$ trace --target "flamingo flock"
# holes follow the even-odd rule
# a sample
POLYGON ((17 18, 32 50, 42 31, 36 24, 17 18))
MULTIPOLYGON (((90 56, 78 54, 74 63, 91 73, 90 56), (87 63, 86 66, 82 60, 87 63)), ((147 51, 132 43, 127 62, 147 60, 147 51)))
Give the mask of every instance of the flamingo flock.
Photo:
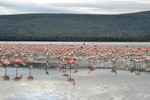
POLYGON ((78 72, 80 67, 81 68, 85 65, 87 69, 89 74, 94 71, 96 70, 96 68, 111 68, 111 73, 117 74, 119 68, 120 69, 125 70, 129 70, 131 74, 132 73, 135 73, 135 75, 142 75, 140 74, 146 71, 150 71, 150 48, 142 47, 110 47, 92 46, 88 46, 84 44, 81 46, 72 46, 74 45, 66 46, 44 46, 14 45, 1 45, 0 48, 0 64, 4 69, 4 76, 2 76, 3 81, 4 80, 10 80, 7 70, 8 66, 12 66, 16 68, 16 72, 13 73, 17 74, 13 80, 18 81, 22 79, 23 75, 19 74, 19 67, 26 66, 30 67, 29 68, 29 76, 26 78, 29 80, 34 80, 34 78, 32 75, 32 70, 35 62, 45 63, 45 71, 46 75, 49 75, 48 68, 53 67, 61 72, 62 72, 62 76, 66 77, 68 82, 73 83, 75 86, 75 79, 72 78, 72 74, 74 74, 78 72), (55 64, 57 65, 52 65, 53 62, 57 63, 55 64), (81 65, 82 62, 86 62, 85 63, 81 65), (108 63, 109 65, 112 64, 108 67, 108 63))

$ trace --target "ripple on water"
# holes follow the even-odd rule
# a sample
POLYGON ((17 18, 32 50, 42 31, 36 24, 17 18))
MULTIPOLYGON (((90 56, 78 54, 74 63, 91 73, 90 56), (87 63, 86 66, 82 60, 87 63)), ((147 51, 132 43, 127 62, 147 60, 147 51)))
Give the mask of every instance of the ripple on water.
POLYGON ((60 96, 56 94, 27 94, 18 96, 12 97, 10 97, 4 100, 64 100, 64 97, 60 96))

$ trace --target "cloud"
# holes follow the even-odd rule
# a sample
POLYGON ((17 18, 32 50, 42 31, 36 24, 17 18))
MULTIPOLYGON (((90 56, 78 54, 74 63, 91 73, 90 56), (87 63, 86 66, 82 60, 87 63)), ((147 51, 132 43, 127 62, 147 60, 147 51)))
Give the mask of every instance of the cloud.
POLYGON ((150 10, 150 1, 148 0, 125 0, 107 0, 103 1, 99 0, 88 0, 85 2, 82 1, 84 0, 52 0, 54 1, 48 0, 0 0, 0 14, 11 14, 30 13, 71 13, 94 14, 115 14, 126 13, 142 11, 150 10))
POLYGON ((14 14, 18 13, 22 13, 17 10, 14 10, 3 7, 0 7, 0 13, 3 14, 11 14, 15 13, 14 14))

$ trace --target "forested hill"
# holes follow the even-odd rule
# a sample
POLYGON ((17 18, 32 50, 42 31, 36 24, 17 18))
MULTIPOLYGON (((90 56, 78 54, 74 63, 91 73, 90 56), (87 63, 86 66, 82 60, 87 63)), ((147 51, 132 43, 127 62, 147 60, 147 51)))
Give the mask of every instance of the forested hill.
POLYGON ((3 41, 150 41, 150 11, 147 11, 143 12, 129 14, 111 15, 100 15, 78 14, 31 14, 11 15, 1 15, 0 18, 0 40, 3 41))

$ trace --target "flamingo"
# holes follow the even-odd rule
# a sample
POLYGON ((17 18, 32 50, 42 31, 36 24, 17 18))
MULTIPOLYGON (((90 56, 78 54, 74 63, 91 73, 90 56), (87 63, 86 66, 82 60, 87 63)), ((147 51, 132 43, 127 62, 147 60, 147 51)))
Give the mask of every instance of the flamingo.
POLYGON ((75 85, 75 79, 72 79, 71 74, 71 69, 72 69, 71 65, 77 63, 76 62, 76 60, 74 59, 72 60, 67 61, 67 65, 68 63, 70 65, 69 68, 70 69, 69 72, 69 79, 68 77, 67 81, 74 84, 72 85, 75 85))
MULTIPOLYGON (((107 61, 111 61, 113 66, 111 72, 117 74, 117 69, 116 65, 118 62, 116 61, 118 58, 126 64, 124 68, 124 69, 128 69, 130 67, 129 64, 132 63, 133 65, 132 70, 131 68, 130 72, 134 72, 136 75, 140 75, 143 71, 150 71, 150 63, 149 65, 150 60, 148 60, 150 55, 150 48, 138 47, 139 48, 133 47, 135 48, 127 47, 98 47, 97 45, 93 46, 89 46, 84 44, 81 46, 72 46, 74 45, 68 46, 13 46, 0 46, 0 58, 5 60, 6 59, 10 59, 8 60, 15 59, 13 62, 14 62, 16 69, 16 78, 17 76, 16 80, 20 80, 22 78, 22 74, 19 78, 18 76, 18 68, 20 64, 22 65, 26 65, 26 63, 24 63, 28 58, 28 56, 30 56, 29 58, 33 58, 31 61, 31 59, 27 61, 29 66, 29 80, 33 80, 33 76, 31 76, 31 72, 33 59, 36 60, 37 60, 39 56, 46 57, 46 67, 50 65, 49 59, 50 57, 50 53, 53 58, 56 58, 55 61, 58 61, 58 65, 60 66, 56 67, 58 70, 62 69, 61 71, 63 72, 63 76, 67 77, 68 81, 68 82, 72 82, 75 80, 71 78, 72 70, 73 69, 75 69, 73 73, 77 73, 78 72, 78 68, 77 61, 73 58, 76 57, 81 57, 81 62, 83 59, 84 58, 88 58, 85 60, 89 61, 89 65, 88 69, 89 73, 95 70, 94 65, 95 67, 95 60, 100 60, 100 63, 104 63, 103 65, 105 68, 105 63, 110 63, 107 61), (65 72, 68 68, 69 70, 69 74, 65 72), (4 55, 4 59, 3 57, 4 55), (129 61, 130 59, 130 63, 129 61)), ((12 61, 7 62, 7 60, 3 62, 2 65, 5 69, 5 74, 3 78, 4 79, 9 80, 9 77, 5 77, 7 76, 7 65, 12 61)), ((48 69, 45 69, 45 71, 47 75, 49 74, 47 70, 48 69)))
MULTIPOLYGON (((49 72, 47 70, 48 67, 50 67, 49 59, 51 58, 47 57, 46 60, 46 64, 45 71, 46 75, 49 75, 49 72)), ((48 56, 49 56, 48 52, 47 55, 48 56)))
POLYGON ((2 62, 2 64, 5 69, 5 74, 2 78, 4 79, 2 80, 9 80, 10 79, 8 75, 7 77, 7 65, 11 64, 9 63, 11 62, 7 59, 4 59, 2 62))
POLYGON ((14 62, 16 69, 16 77, 12 80, 19 81, 21 78, 22 80, 22 74, 19 78, 18 75, 18 70, 19 64, 23 63, 18 59, 15 59, 14 62))
POLYGON ((111 59, 112 63, 113 63, 114 67, 113 67, 111 72, 117 74, 117 70, 116 65, 117 58, 113 57, 115 58, 111 59))
POLYGON ((32 62, 33 64, 34 59, 28 59, 29 67, 29 76, 26 78, 29 80, 33 80, 34 79, 32 75, 31 74, 31 70, 33 67, 32 62))
POLYGON ((89 61, 89 65, 88 69, 89 75, 91 71, 95 71, 94 65, 94 61, 96 57, 94 56, 90 56, 88 57, 89 61), (93 60, 93 65, 91 65, 91 60, 93 60))

